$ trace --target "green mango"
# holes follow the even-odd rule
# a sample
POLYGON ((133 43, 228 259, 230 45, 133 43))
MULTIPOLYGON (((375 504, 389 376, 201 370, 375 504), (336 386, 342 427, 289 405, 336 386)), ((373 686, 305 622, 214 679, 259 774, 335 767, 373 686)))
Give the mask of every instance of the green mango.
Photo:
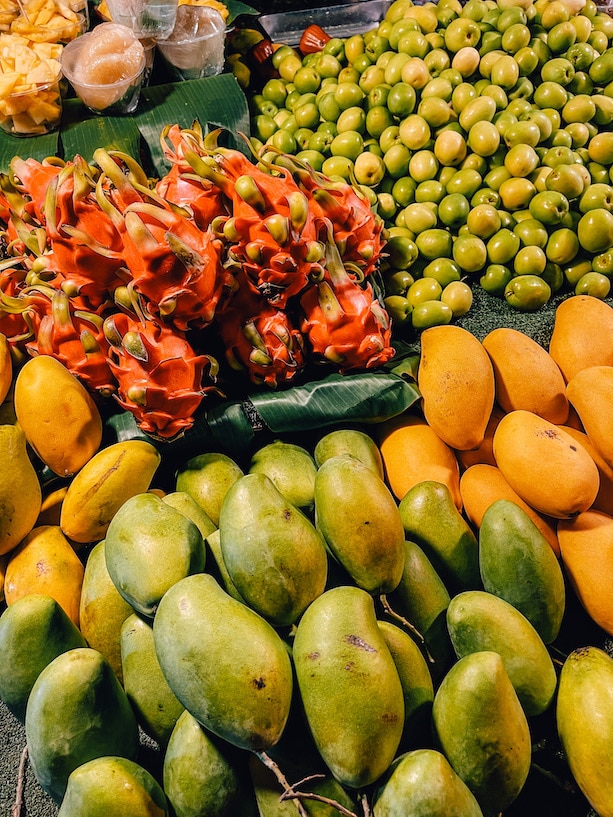
POLYGON ((0 698, 19 721, 24 723, 27 700, 39 673, 57 656, 69 650, 88 646, 84 637, 56 600, 49 596, 40 594, 29 594, 18 599, 4 610, 0 618, 0 698))
POLYGON ((135 759, 139 746, 138 725, 127 696, 108 663, 99 652, 90 648, 76 648, 58 656, 41 672, 33 686, 26 709, 25 730, 30 763, 37 781, 46 792, 58 803, 65 793, 69 776, 78 766, 97 757, 112 755, 135 759))
POLYGON ((329 458, 319 467, 315 482, 315 505, 316 523, 323 536, 330 551, 359 587, 371 593, 383 594, 391 591, 399 584, 404 566, 404 533, 396 501, 386 485, 368 466, 347 454, 329 458))
POLYGON ((162 788, 150 772, 135 761, 116 756, 104 756, 85 762, 70 774, 66 791, 58 813, 58 817, 146 817, 165 817, 169 814, 167 798, 162 788))
POLYGON ((327 577, 327 555, 323 539, 309 519, 286 499, 269 477, 262 473, 250 473, 236 481, 227 491, 220 513, 220 543, 223 560, 233 584, 250 607, 277 626, 284 626, 293 624, 312 601, 324 591, 327 577))
POLYGON ((253 814, 253 797, 246 784, 246 770, 241 769, 236 749, 207 732, 188 711, 184 710, 176 722, 164 754, 162 775, 164 790, 176 817, 235 817, 253 814))
POLYGON ((110 576, 106 566, 105 541, 103 540, 94 546, 87 557, 80 599, 79 626, 88 646, 100 652, 109 663, 120 681, 123 681, 121 662, 120 637, 121 627, 126 618, 134 612, 134 608, 118 591, 110 576))
POLYGON ((417 484, 407 492, 400 502, 399 511, 407 538, 417 543, 424 551, 448 588, 452 593, 463 590, 480 588, 478 541, 472 530, 456 506, 448 487, 442 483, 430 479, 417 484))
POLYGON ((393 658, 403 688, 405 718, 403 733, 400 745, 400 749, 413 748, 429 740, 432 706, 434 695, 433 680, 427 663, 420 649, 407 632, 394 624, 386 621, 379 621, 378 625, 393 658))
POLYGON ((376 619, 373 598, 363 589, 350 586, 340 586, 326 591, 307 608, 296 628, 293 647, 293 655, 297 680, 307 722, 321 756, 339 784, 352 788, 361 788, 374 782, 390 765, 398 748, 404 727, 404 699, 402 685, 391 654, 376 619))
POLYGON ((531 741, 527 719, 499 654, 490 650, 470 654, 458 660, 444 677, 435 695, 433 707, 433 731, 438 746, 455 770, 475 796, 485 817, 493 817, 503 811, 517 798, 527 779, 531 760, 531 741))
POLYGON ((447 611, 447 621, 451 638, 456 654, 460 658, 474 652, 491 651, 499 653, 522 706, 528 717, 540 714, 550 707, 555 694, 557 683, 556 671, 546 646, 532 625, 521 612, 504 600, 486 591, 465 591, 455 596, 451 601, 447 611))
POLYGON ((264 474, 270 478, 276 487, 289 503, 308 514, 312 511, 314 504, 314 487, 316 471, 317 470, 314 459, 306 449, 297 445, 277 440, 258 449, 253 455, 250 462, 248 472, 253 473, 264 474))
POLYGON ((500 499, 491 504, 484 513, 479 532, 479 563, 483 585, 486 590, 504 599, 522 612, 538 632, 545 644, 551 643, 558 635, 565 609, 566 599, 564 577, 559 561, 548 542, 523 509, 511 501, 500 499))
POLYGON ((243 471, 233 459, 223 453, 213 452, 207 452, 196 456, 188 460, 177 472, 175 485, 177 491, 186 491, 202 508, 215 525, 219 525, 219 515, 224 496, 231 484, 244 475, 243 471))
POLYGON ((434 749, 424 748, 407 752, 396 759, 376 790, 372 812, 374 817, 457 817, 482 817, 482 812, 474 796, 466 785, 456 773, 443 754, 434 749))
POLYGON ((266 750, 278 742, 288 719, 293 687, 292 668, 287 648, 278 634, 264 618, 226 593, 211 575, 202 573, 183 578, 167 591, 160 603, 153 624, 155 650, 163 673, 171 689, 187 710, 210 731, 236 746, 254 751, 266 750))
POLYGON ((611 750, 611 736, 613 732, 613 659, 604 651, 594 646, 578 648, 569 654, 563 665, 560 676, 556 707, 556 720, 559 737, 574 779, 594 810, 602 817, 613 817, 613 791, 611 784, 613 777, 613 754, 611 750))
POLYGON ((159 665, 155 649, 152 625, 135 612, 124 621, 120 634, 120 641, 124 688, 140 726, 146 734, 162 746, 166 745, 178 718, 184 709, 168 685, 159 665))
POLYGON ((197 526, 189 518, 151 493, 141 493, 127 500, 115 514, 108 528, 105 543, 105 561, 110 576, 120 594, 139 613, 152 619, 163 595, 173 584, 189 575, 202 572, 205 566, 205 550, 203 538, 197 526))
MULTIPOLYGON (((329 773, 319 770, 318 777, 307 781, 308 773, 304 770, 292 767, 290 780, 305 780, 295 790, 314 794, 327 798, 328 803, 303 797, 300 801, 308 817, 338 817, 339 810, 335 804, 339 805, 350 813, 356 813, 356 804, 344 789, 329 773)), ((273 771, 263 764, 259 758, 253 756, 247 761, 255 796, 259 817, 297 817, 296 801, 291 799, 280 800, 284 790, 273 771)))
POLYGON ((330 431, 320 438, 314 449, 314 458, 318 468, 328 459, 334 456, 346 454, 354 457, 372 469, 380 478, 384 480, 384 469, 382 457, 379 449, 374 440, 366 433, 356 429, 343 428, 330 431))
POLYGON ((212 521, 208 515, 192 496, 184 491, 176 491, 165 494, 162 498, 162 501, 179 511, 189 518, 198 528, 204 540, 217 529, 217 525, 212 521))
POLYGON ((441 677, 455 659, 446 624, 446 612, 450 599, 448 590, 429 559, 421 548, 412 541, 404 541, 405 560, 402 578, 396 589, 387 596, 387 602, 393 612, 406 618, 423 639, 430 658, 430 669, 436 678, 441 677))
POLYGON ((207 572, 210 572, 228 593, 235 599, 243 603, 246 603, 234 584, 229 574, 222 555, 221 546, 221 534, 218 528, 205 539, 205 544, 213 559, 213 566, 208 562, 210 566, 207 572))

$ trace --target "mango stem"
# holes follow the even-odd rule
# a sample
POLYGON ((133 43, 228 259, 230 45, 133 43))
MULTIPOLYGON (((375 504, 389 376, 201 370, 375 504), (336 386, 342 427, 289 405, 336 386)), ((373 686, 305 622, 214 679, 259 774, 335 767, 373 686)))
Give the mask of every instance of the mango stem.
MULTIPOLYGON (((256 755, 275 776, 283 789, 285 793, 293 791, 285 776, 275 761, 264 751, 255 752, 256 755)), ((296 799, 295 804, 300 817, 309 817, 304 807, 300 801, 296 799)), ((357 817, 356 815, 352 815, 352 817, 357 817)))
POLYGON ((312 800, 324 803, 330 806, 339 812, 344 817, 359 817, 356 813, 349 810, 340 803, 332 799, 314 792, 309 792, 297 791, 295 788, 314 779, 323 778, 325 775, 317 774, 313 774, 302 779, 297 782, 284 791, 280 797, 280 801, 304 799, 312 800))
POLYGON ((18 770, 18 775, 15 801, 11 809, 10 817, 20 817, 22 811, 25 782, 25 773, 28 756, 28 748, 26 744, 23 749, 21 755, 18 770))
POLYGON ((434 663, 434 660, 429 651, 424 637, 414 625, 407 619, 392 608, 385 594, 381 594, 379 598, 386 613, 391 617, 398 621, 410 631, 419 642, 426 655, 427 659, 430 663, 434 663))

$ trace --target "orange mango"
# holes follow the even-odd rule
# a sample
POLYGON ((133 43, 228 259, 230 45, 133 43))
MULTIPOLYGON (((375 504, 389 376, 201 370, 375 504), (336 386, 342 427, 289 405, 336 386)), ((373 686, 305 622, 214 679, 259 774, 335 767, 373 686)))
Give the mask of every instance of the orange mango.
POLYGON ((417 382, 422 398, 422 406, 425 419, 439 437, 452 448, 462 450, 474 449, 482 443, 494 403, 495 385, 493 368, 489 357, 482 344, 471 332, 454 324, 429 327, 421 334, 421 353, 417 376, 417 382))

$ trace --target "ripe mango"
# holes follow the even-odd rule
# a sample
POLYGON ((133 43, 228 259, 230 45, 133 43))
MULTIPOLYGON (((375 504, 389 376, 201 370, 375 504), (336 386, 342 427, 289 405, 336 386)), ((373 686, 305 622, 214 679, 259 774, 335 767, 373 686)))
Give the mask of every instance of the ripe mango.
POLYGON ((139 745, 138 726, 128 699, 112 670, 101 654, 90 648, 78 648, 60 654, 39 675, 32 689, 26 709, 25 728, 30 763, 39 784, 58 803, 65 793, 69 776, 77 767, 97 757, 112 755, 135 759, 139 745))
POLYGON ((99 449, 102 439, 102 420, 98 409, 91 395, 79 380, 58 360, 48 355, 39 355, 28 360, 21 368, 16 378, 14 400, 17 419, 30 444, 42 461, 58 476, 65 477, 73 475, 83 467, 99 449))
POLYGON ((613 467, 613 445, 610 432, 613 421, 613 410, 611 402, 613 398, 613 365, 585 367, 567 383, 567 394, 581 421, 591 443, 610 467, 613 467))
POLYGON ((494 372, 496 401, 506 413, 520 408, 533 412, 555 424, 565 423, 568 417, 569 407, 565 389, 565 382, 559 366, 543 347, 524 332, 508 327, 499 327, 488 333, 484 338, 482 343, 492 362, 494 372))
POLYGON ((76 545, 99 541, 105 537, 111 519, 127 499, 148 489, 162 458, 155 447, 147 441, 134 439, 116 443, 102 449, 90 459, 70 483, 62 505, 60 525, 65 535, 76 545))
POLYGON ((184 491, 193 497, 204 510, 215 525, 219 525, 219 515, 224 495, 232 483, 245 474, 234 460, 225 454, 216 452, 207 452, 196 456, 188 460, 178 471, 176 477, 176 491, 184 491))
POLYGON ((169 688, 160 667, 155 650, 152 625, 134 612, 123 623, 120 634, 120 641, 123 685, 138 722, 145 733, 162 746, 166 745, 178 718, 185 709, 169 688))
POLYGON ((228 490, 223 501, 219 518, 220 544, 223 560, 233 584, 250 607, 278 627, 293 624, 312 601, 324 591, 327 577, 327 555, 323 539, 306 515, 289 501, 265 473, 250 473, 234 482, 228 490))
POLYGON ((552 702, 557 682, 555 668, 543 641, 525 616, 505 600, 485 591, 475 591, 461 592, 451 600, 447 613, 447 621, 452 642, 458 658, 480 651, 494 651, 500 655, 523 709, 528 717, 540 714, 546 710, 552 702))
POLYGON ((41 671, 58 655, 71 649, 88 646, 84 637, 56 600, 47 595, 33 593, 23 597, 5 609, 0 618, 0 653, 2 657, 0 664, 0 698, 19 721, 24 722, 27 701, 33 685, 41 671))
POLYGON ((13 380, 13 363, 11 353, 11 347, 5 334, 0 333, 0 404, 4 403, 5 400, 10 391, 13 380))
POLYGON ((164 595, 158 607, 153 626, 156 654, 170 688, 189 712, 210 731, 237 746, 254 751, 265 750, 276 744, 281 736, 289 714, 293 683, 291 663, 285 644, 272 626, 254 611, 229 596, 210 574, 199 573, 178 581, 164 595))
POLYGON ((606 462, 600 453, 592 444, 587 434, 583 431, 570 426, 563 426, 564 430, 577 440, 588 452, 596 464, 599 472, 599 492, 591 507, 592 510, 599 510, 605 513, 613 515, 613 467, 606 462))
POLYGON ((80 602, 79 617, 79 627, 89 646, 101 653, 108 662, 120 681, 122 680, 120 641, 120 631, 124 620, 134 612, 133 608, 121 595, 115 586, 107 570, 105 555, 105 543, 102 539, 89 553, 85 566, 80 602))
POLYGON ((613 756, 611 752, 611 735, 613 731, 613 659, 602 650, 593 645, 576 649, 568 655, 561 670, 556 709, 556 722, 561 743, 575 781, 595 811, 602 817, 613 817, 613 792, 610 785, 613 775, 613 756))
POLYGON ((186 516, 151 493, 142 493, 128 499, 115 514, 109 525, 105 541, 105 561, 110 576, 118 591, 128 603, 145 616, 152 618, 162 596, 173 584, 189 575, 203 571, 205 564, 205 551, 203 538, 197 526, 186 516))
POLYGON ((506 480, 521 498, 539 512, 560 519, 572 517, 590 507, 597 495, 599 488, 598 469, 589 454, 564 430, 533 413, 523 410, 517 410, 507 414, 499 423, 494 435, 493 448, 497 464, 506 480))
POLYGON ((433 682, 428 665, 420 649, 407 631, 387 621, 379 621, 378 625, 393 658, 403 688, 405 720, 400 750, 421 745, 421 741, 428 740, 434 691, 433 682))
POLYGON ((406 815, 421 815, 429 817, 483 817, 480 807, 471 791, 453 769, 444 755, 435 749, 425 748, 414 750, 406 753, 396 759, 374 792, 373 817, 406 817, 406 815))
POLYGON ((452 766, 475 796, 485 817, 493 817, 505 809, 517 798, 525 783, 530 768, 531 756, 531 742, 529 729, 525 714, 499 654, 492 651, 480 651, 469 654, 458 660, 449 671, 436 692, 433 707, 433 728, 436 741, 452 766))
POLYGON ((327 590, 308 607, 297 626, 294 639, 293 654, 297 680, 307 722, 321 756, 337 781, 348 788, 359 789, 376 781, 391 764, 399 745, 404 725, 404 697, 399 675, 388 647, 376 620, 373 599, 364 589, 345 585, 327 590))
POLYGON ((459 510, 463 509, 460 491, 460 478, 458 462, 454 452, 434 431, 421 416, 404 414, 380 424, 379 431, 380 449, 384 464, 387 481, 397 499, 402 499, 409 489, 418 483, 429 479, 444 483, 448 487, 459 510))
POLYGON ((438 678, 442 676, 454 659, 453 651, 446 626, 446 612, 450 599, 450 595, 441 578, 424 552, 418 545, 410 541, 405 541, 405 562, 402 578, 397 588, 388 595, 387 600, 392 611, 409 621, 423 639, 429 658, 430 671, 438 678))
POLYGON ((384 480, 384 469, 380 451, 376 443, 370 435, 358 429, 348 428, 339 428, 328 432, 321 437, 316 444, 313 453, 317 468, 326 460, 338 455, 347 454, 353 456, 371 468, 380 478, 384 480))
POLYGON ((479 533, 479 560, 481 576, 485 590, 496 595, 510 603, 526 617, 546 644, 551 643, 559 633, 565 609, 566 595, 564 577, 558 559, 541 533, 521 507, 513 502, 502 499, 491 504, 484 514, 479 533))
POLYGON ((427 422, 441 439, 454 449, 465 450, 477 447, 484 439, 486 427, 494 405, 495 383, 493 368, 490 359, 481 342, 468 330, 453 324, 428 328, 421 333, 421 353, 417 378, 418 387, 421 393, 423 413, 427 422))
POLYGON ((443 483, 427 480, 416 485, 408 491, 399 504, 399 511, 406 537, 419 545, 424 551, 448 588, 454 591, 477 588, 480 584, 478 561, 478 543, 477 538, 456 506, 449 490, 443 483))
POLYGON ((83 564, 58 526, 42 526, 33 528, 23 539, 20 544, 10 555, 6 570, 5 583, 5 596, 7 604, 11 605, 18 599, 31 593, 43 593, 55 598, 76 626, 79 626, 79 610, 84 570, 83 564))
POLYGON ((164 754, 162 774, 164 791, 176 817, 230 817, 252 813, 247 805, 249 797, 243 777, 243 770, 235 749, 205 730, 201 725, 186 709, 179 717, 171 734, 164 754))
POLYGON ((478 530, 481 526, 484 515, 487 510, 496 500, 508 500, 522 508, 548 542, 553 552, 559 556, 559 545, 556 532, 557 520, 539 513, 520 497, 510 485, 496 464, 476 463, 464 471, 460 480, 460 485, 464 506, 464 512, 470 523, 478 530))
POLYGON ((128 815, 132 817, 165 817, 169 814, 167 799, 160 785, 149 771, 133 760, 116 756, 108 756, 93 759, 76 768, 69 777, 67 788, 58 813, 58 817, 108 817, 128 815))
POLYGON ((317 467, 311 454, 304 448, 298 445, 277 440, 263 446, 254 453, 249 464, 248 472, 263 474, 269 477, 275 486, 288 502, 308 515, 312 511, 314 503, 314 486, 317 467))
POLYGON ((561 370, 567 383, 581 370, 596 365, 613 365, 613 308, 601 299, 587 295, 576 295, 565 299, 557 306, 549 346, 549 353, 561 370))
POLYGON ((351 456, 341 455, 326 460, 318 469, 315 482, 315 504, 316 524, 333 556, 343 567, 358 586, 372 593, 387 593, 397 586, 402 575, 404 560, 404 534, 397 504, 388 487, 370 468, 351 456))
POLYGON ((17 546, 22 539, 31 531, 35 524, 41 507, 42 495, 39 479, 27 451, 26 437, 19 425, 0 425, 0 460, 3 466, 0 472, 0 555, 7 553, 17 546))
POLYGON ((606 632, 613 635, 613 606, 610 588, 610 578, 613 567, 613 516, 589 509, 572 520, 561 520, 559 524, 559 538, 563 565, 570 584, 580 602, 590 617, 606 632))

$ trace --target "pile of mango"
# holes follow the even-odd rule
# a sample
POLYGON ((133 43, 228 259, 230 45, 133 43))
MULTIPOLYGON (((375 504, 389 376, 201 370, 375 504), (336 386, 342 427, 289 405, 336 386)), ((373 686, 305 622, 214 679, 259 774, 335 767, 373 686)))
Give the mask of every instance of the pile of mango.
POLYGON ((29 761, 39 784, 58 804, 60 817, 198 817, 324 815, 391 817, 493 817, 510 808, 538 772, 538 724, 549 717, 563 761, 562 785, 570 785, 603 817, 613 816, 613 659, 592 637, 613 635, 613 442, 613 307, 592 296, 572 296, 559 305, 548 351, 518 330, 497 328, 481 341, 463 327, 448 324, 423 330, 417 375, 420 403, 409 412, 370 426, 327 428, 308 444, 270 438, 239 462, 219 450, 196 453, 169 473, 165 450, 141 438, 107 443, 95 402, 65 368, 43 355, 14 367, 5 344, 0 371, 2 398, 0 497, 4 608, 0 618, 0 697, 25 728, 29 761), (562 653, 564 627, 579 610, 594 630, 562 653), (159 746, 159 769, 143 759, 141 731, 159 746), (56 475, 52 491, 41 485, 41 465, 56 475))

